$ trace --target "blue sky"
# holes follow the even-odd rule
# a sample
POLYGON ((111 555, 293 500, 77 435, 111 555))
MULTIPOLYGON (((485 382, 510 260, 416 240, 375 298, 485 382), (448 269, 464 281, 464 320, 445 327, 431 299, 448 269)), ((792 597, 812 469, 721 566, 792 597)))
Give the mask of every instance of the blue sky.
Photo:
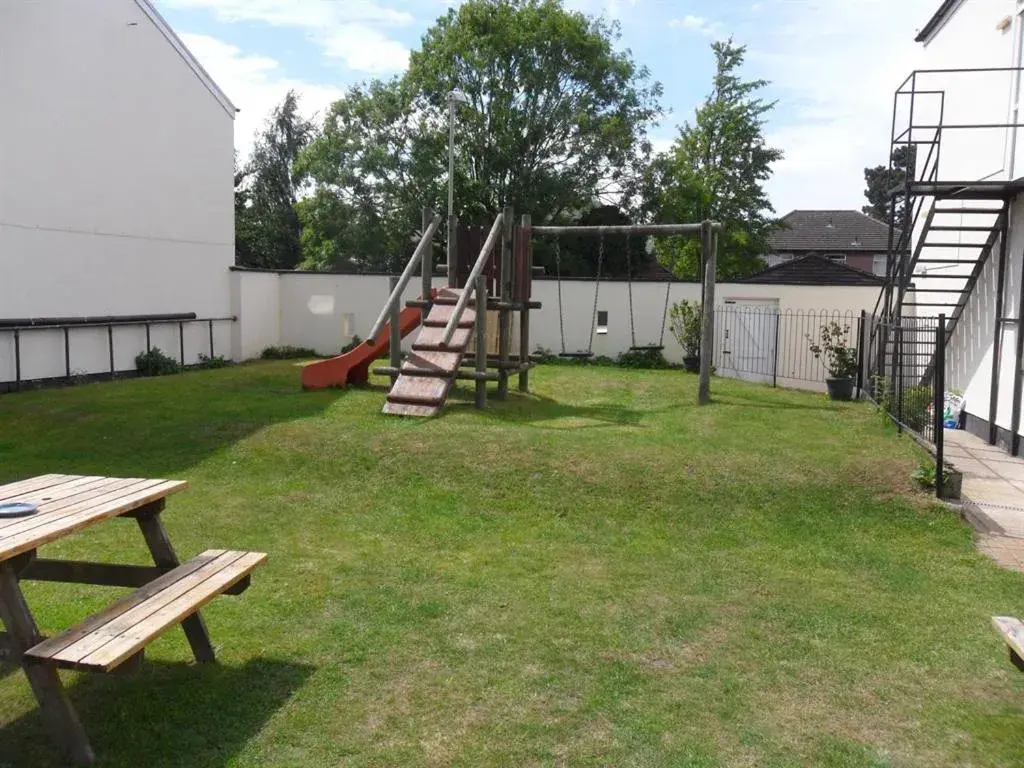
MULTIPOLYGON (((766 130, 769 139, 786 153, 768 187, 773 202, 780 215, 794 208, 859 208, 863 203, 863 167, 885 161, 892 91, 912 68, 919 51, 912 38, 939 5, 939 0, 565 0, 566 6, 619 21, 622 28, 621 46, 631 49, 636 61, 646 66, 665 89, 663 104, 671 113, 653 135, 658 146, 666 146, 708 91, 713 64, 710 42, 729 36, 748 47, 746 75, 773 81, 766 94, 779 102, 766 130)), ((236 147, 247 153, 254 130, 290 87, 300 91, 307 112, 320 112, 349 85, 374 76, 386 77, 402 69, 427 27, 454 2, 443 0, 155 0, 160 11, 241 111, 236 123, 236 147)))

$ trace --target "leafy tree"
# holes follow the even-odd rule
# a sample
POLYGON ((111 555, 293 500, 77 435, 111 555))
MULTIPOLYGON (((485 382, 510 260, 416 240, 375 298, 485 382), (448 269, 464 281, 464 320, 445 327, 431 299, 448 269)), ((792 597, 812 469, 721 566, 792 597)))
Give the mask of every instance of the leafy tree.
MULTIPOLYGON (((614 234, 600 238, 593 235, 562 236, 559 241, 561 252, 561 275, 573 277, 591 277, 596 274, 598 261, 601 260, 601 276, 611 278, 621 278, 635 276, 652 262, 647 250, 647 238, 643 236, 631 236, 614 234)), ((594 207, 572 220, 573 224, 585 226, 608 226, 627 225, 633 223, 633 218, 614 204, 594 207)), ((553 261, 554 238, 535 238, 534 254, 535 262, 553 261)))
MULTIPOLYGON (((894 149, 891 156, 891 167, 883 165, 863 169, 867 187, 864 193, 870 204, 863 207, 862 212, 884 222, 888 222, 891 202, 889 195, 890 191, 904 183, 909 175, 913 178, 916 166, 916 145, 901 145, 894 149)), ((896 223, 905 229, 907 212, 905 199, 897 198, 896 223)))
MULTIPOLYGON (((737 73, 743 64, 746 49, 729 41, 713 43, 716 66, 712 92, 696 112, 694 121, 685 124, 671 149, 652 166, 648 189, 658 189, 655 209, 662 220, 670 222, 695 222, 707 219, 719 220, 724 226, 719 238, 718 277, 724 279, 748 275, 764 267, 762 255, 768 251, 768 237, 778 225, 763 185, 771 176, 773 163, 783 158, 782 151, 767 145, 763 132, 765 117, 775 106, 774 102, 766 102, 756 95, 769 83, 763 80, 743 81, 737 73)), ((700 245, 695 239, 659 238, 656 246, 659 259, 681 277, 697 278, 700 271, 700 245)))
POLYGON ((298 265, 302 257, 300 222, 295 208, 299 198, 300 181, 293 170, 296 159, 315 133, 315 125, 299 114, 298 96, 290 90, 280 105, 273 110, 256 142, 251 156, 243 171, 236 170, 236 260, 239 265, 268 268, 291 269, 298 265))
MULTIPOLYGON (((302 206, 303 223, 314 228, 330 218, 316 207, 343 208, 353 225, 346 235, 352 239, 321 250, 323 259, 338 256, 367 268, 384 266, 398 249, 405 249, 410 231, 418 225, 420 206, 447 209, 448 94, 457 89, 466 95, 470 104, 457 107, 455 211, 464 223, 489 223, 506 203, 540 223, 569 220, 598 203, 611 202, 623 196, 650 150, 645 130, 661 113, 657 102, 661 90, 626 52, 614 50, 620 33, 616 25, 564 9, 559 0, 468 0, 457 9, 450 9, 423 37, 421 49, 412 53, 409 71, 397 79, 355 87, 330 109, 322 134, 306 151, 301 166, 321 191, 320 203, 302 206)), ((322 243, 342 236, 340 231, 310 235, 322 243)))

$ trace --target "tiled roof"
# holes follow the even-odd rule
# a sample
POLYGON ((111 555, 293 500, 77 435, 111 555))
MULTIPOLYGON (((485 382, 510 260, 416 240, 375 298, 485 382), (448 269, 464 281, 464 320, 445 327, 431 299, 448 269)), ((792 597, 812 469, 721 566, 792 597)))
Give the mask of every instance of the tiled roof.
POLYGON ((813 254, 782 263, 746 278, 736 281, 743 283, 796 285, 819 285, 880 286, 884 285, 884 279, 867 272, 836 263, 819 255, 813 254))
POLYGON ((769 241, 773 252, 779 253, 783 252, 816 251, 821 253, 874 252, 887 252, 889 242, 889 228, 887 224, 854 210, 795 210, 782 218, 782 228, 773 233, 769 241))

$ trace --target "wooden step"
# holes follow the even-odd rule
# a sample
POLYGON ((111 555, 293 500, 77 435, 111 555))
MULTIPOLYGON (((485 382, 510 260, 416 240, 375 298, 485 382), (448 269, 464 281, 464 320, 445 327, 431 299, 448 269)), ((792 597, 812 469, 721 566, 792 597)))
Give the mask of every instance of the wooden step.
POLYGON ((428 406, 408 403, 386 402, 382 412, 383 414, 426 418, 436 416, 441 410, 439 406, 428 406))
MULTIPOLYGON (((454 313, 454 304, 447 304, 433 307, 428 314, 424 325, 436 327, 445 327, 450 320, 454 313)), ((476 314, 475 309, 467 307, 460 318, 458 327, 463 328, 471 328, 475 326, 476 318, 476 314)))
POLYGON ((76 626, 29 649, 24 656, 26 662, 45 664, 63 668, 110 672, 139 653, 154 640, 233 586, 248 578, 252 571, 267 559, 267 554, 258 552, 208 550, 190 561, 168 572, 76 626))
POLYGON ((401 367, 402 372, 414 375, 438 375, 453 374, 459 369, 461 356, 458 352, 422 350, 413 350, 401 367))
POLYGON ((422 351, 436 350, 441 351, 465 351, 472 336, 472 329, 459 327, 455 330, 450 341, 447 345, 443 345, 444 329, 437 327, 423 327, 413 344, 413 350, 422 351))
POLYGON ((400 375, 387 396, 388 402, 402 402, 406 403, 439 406, 443 404, 448 391, 451 385, 451 378, 414 376, 400 375))
POLYGON ((1015 617, 995 616, 991 620, 994 627, 1002 636, 1009 650, 1011 661, 1024 672, 1024 623, 1015 617))

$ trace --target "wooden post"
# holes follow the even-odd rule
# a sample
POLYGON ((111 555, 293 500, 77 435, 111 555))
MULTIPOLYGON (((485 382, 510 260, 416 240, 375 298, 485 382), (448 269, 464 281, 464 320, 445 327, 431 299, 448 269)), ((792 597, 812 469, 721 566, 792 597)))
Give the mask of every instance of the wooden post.
MULTIPOLYGON (((487 277, 481 274, 477 278, 475 287, 476 295, 476 306, 475 369, 478 374, 487 375, 487 336, 486 332, 487 318, 487 277)), ((487 382, 483 379, 477 379, 475 383, 475 406, 482 409, 486 406, 487 388, 487 382)))
POLYGON ((520 245, 525 263, 519 277, 523 282, 519 291, 521 300, 519 360, 523 368, 519 371, 518 388, 520 392, 529 392, 529 372, 528 363, 530 351, 530 313, 529 304, 530 296, 528 290, 533 269, 531 219, 529 213, 522 216, 520 236, 524 240, 520 245))
MULTIPOLYGON (((433 266, 433 244, 423 251, 421 263, 421 295, 422 299, 429 301, 431 297, 433 266)), ((422 209, 422 233, 427 232, 433 219, 433 212, 427 208, 422 209)), ((423 310, 425 315, 428 310, 423 310)))
MULTIPOLYGON (((145 508, 138 510, 134 514, 155 564, 161 568, 172 569, 181 564, 170 541, 169 536, 160 519, 160 514, 164 507, 164 500, 160 500, 145 508)), ((204 621, 200 613, 196 612, 182 620, 181 625, 197 662, 206 663, 215 661, 215 653, 204 621)))
POLYGON ((710 379, 714 350, 714 309, 717 254, 717 236, 709 220, 701 223, 701 245, 702 261, 705 265, 703 280, 702 305, 702 332, 700 356, 700 368, 698 394, 698 405, 707 405, 711 402, 710 379))
POLYGON ((0 618, 7 629, 14 656, 11 660, 21 664, 39 705, 44 722, 54 738, 71 761, 76 764, 93 764, 95 758, 84 729, 67 695, 55 668, 48 665, 23 663, 20 655, 43 639, 32 616, 19 585, 16 570, 11 561, 0 562, 0 618))
MULTIPOLYGON (((389 363, 392 368, 397 369, 401 368, 401 345, 400 322, 401 302, 395 301, 392 305, 389 318, 389 363)), ((390 290, 389 294, 394 291, 400 279, 396 276, 391 276, 389 283, 390 290)), ((394 373, 391 377, 392 387, 397 381, 398 375, 394 373)))
POLYGON ((448 227, 447 260, 448 270, 447 283, 448 287, 453 288, 457 287, 458 269, 458 248, 457 244, 458 222, 458 218, 455 214, 451 214, 448 219, 448 227))
MULTIPOLYGON (((506 206, 503 211, 503 220, 501 266, 500 299, 504 302, 511 301, 512 269, 512 240, 514 221, 514 211, 510 206, 506 206)), ((506 399, 508 391, 508 370, 505 365, 509 360, 512 331, 512 310, 503 307, 499 312, 499 362, 503 365, 499 370, 499 377, 497 394, 500 399, 506 399)))

